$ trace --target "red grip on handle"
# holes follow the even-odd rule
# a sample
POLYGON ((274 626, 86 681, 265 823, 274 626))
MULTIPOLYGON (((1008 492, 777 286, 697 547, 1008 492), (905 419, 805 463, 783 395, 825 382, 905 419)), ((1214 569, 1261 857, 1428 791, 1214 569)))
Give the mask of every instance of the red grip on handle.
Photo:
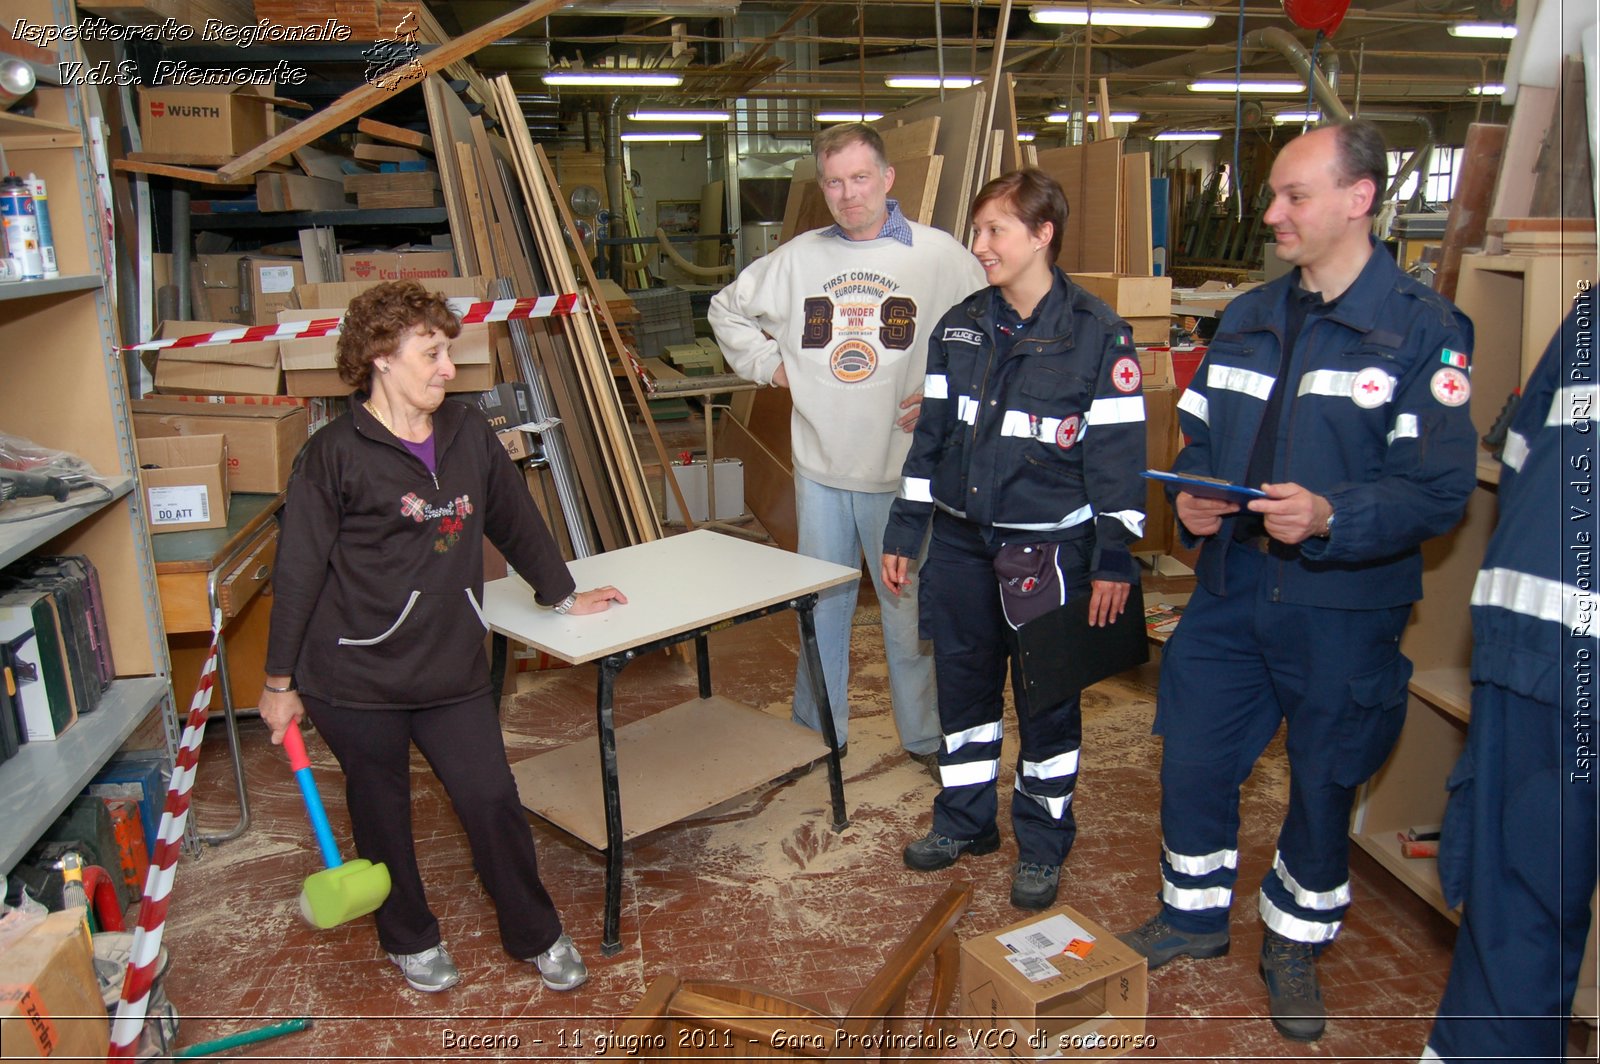
POLYGON ((288 756, 292 771, 297 771, 310 766, 309 760, 300 730, 297 722, 291 721, 284 735, 282 744, 288 756))

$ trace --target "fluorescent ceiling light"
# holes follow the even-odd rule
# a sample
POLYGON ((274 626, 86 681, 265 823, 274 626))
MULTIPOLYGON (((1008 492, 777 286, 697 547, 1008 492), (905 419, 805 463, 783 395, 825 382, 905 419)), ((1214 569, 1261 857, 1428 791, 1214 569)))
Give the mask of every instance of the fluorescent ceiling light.
POLYGON ((697 131, 681 131, 677 132, 643 133, 639 132, 626 132, 621 134, 621 140, 625 142, 638 143, 654 143, 699 142, 703 140, 704 134, 697 131))
POLYGON ((640 86, 673 87, 682 85, 682 74, 640 71, 562 70, 545 72, 541 79, 545 84, 567 86, 613 86, 636 87, 640 86))
MULTIPOLYGON (((1058 124, 1081 120, 1083 116, 1081 112, 1055 112, 1046 117, 1046 122, 1058 124)), ((1138 112, 1123 112, 1113 111, 1110 116, 1110 120, 1114 123, 1128 123, 1137 122, 1142 114, 1138 112)), ((1090 116, 1093 121, 1098 121, 1098 112, 1090 116)))
POLYGON ((1032 132, 1019 132, 1017 135, 1017 141, 1025 143, 1032 142, 1036 139, 1036 134, 1032 132))
POLYGON ((1248 93, 1289 95, 1303 93, 1307 90, 1305 84, 1297 80, 1198 80, 1189 83, 1187 87, 1190 92, 1216 93, 1248 93))
POLYGON ((1301 112, 1283 112, 1272 115, 1272 121, 1276 124, 1292 124, 1313 123, 1322 121, 1322 115, 1318 112, 1301 112))
MULTIPOLYGON (((937 89, 941 87, 939 77, 935 75, 929 76, 895 76, 884 79, 886 86, 892 88, 927 89, 937 89)), ((943 87, 947 89, 964 89, 976 84, 978 79, 970 77, 947 77, 943 79, 943 87)))
POLYGON ((1468 91, 1473 95, 1486 96, 1503 96, 1506 90, 1504 84, 1491 83, 1474 86, 1468 91))
POLYGON ((727 122, 731 120, 731 115, 724 111, 704 110, 638 110, 626 116, 632 121, 653 122, 683 121, 688 122, 727 122))
POLYGON ((1137 9, 1095 6, 1092 11, 1085 8, 1034 8, 1030 13, 1031 20, 1040 24, 1114 26, 1128 27, 1201 29, 1213 26, 1216 15, 1198 11, 1137 9))
POLYGON ((1222 133, 1213 131, 1170 131, 1155 135, 1152 139, 1158 141, 1219 141, 1222 133))
POLYGON ((1517 27, 1513 25, 1487 22, 1458 22, 1449 26, 1448 31, 1450 35, 1463 38, 1514 39, 1517 35, 1517 27))
POLYGON ((816 115, 815 119, 818 123, 827 124, 849 122, 871 122, 882 118, 884 114, 876 112, 823 112, 816 115))

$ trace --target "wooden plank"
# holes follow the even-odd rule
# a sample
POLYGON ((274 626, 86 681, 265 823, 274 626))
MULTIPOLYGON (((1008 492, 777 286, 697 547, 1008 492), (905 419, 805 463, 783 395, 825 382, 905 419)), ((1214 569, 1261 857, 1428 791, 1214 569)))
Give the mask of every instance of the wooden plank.
POLYGON ((493 255, 493 244, 489 229, 490 224, 482 197, 474 145, 469 142, 455 142, 462 186, 461 193, 472 231, 474 244, 478 251, 479 259, 479 272, 497 276, 505 276, 505 271, 501 270, 493 255))
MULTIPOLYGON (((127 157, 112 160, 113 169, 122 172, 167 177, 211 186, 226 187, 254 187, 254 174, 234 179, 225 179, 215 171, 197 169, 190 167, 151 161, 140 158, 127 157)), ((130 153, 135 157, 142 153, 130 153)))
MULTIPOLYGON (((439 181, 461 271, 465 277, 484 273, 465 202, 458 158, 453 151, 436 157, 439 181)), ((465 107, 439 77, 430 77, 424 82, 423 92, 429 125, 435 142, 458 143, 470 139, 469 117, 465 107)))
POLYGON ((932 156, 909 160, 895 168, 895 180, 890 194, 899 201, 902 213, 910 220, 925 225, 931 224, 944 160, 943 156, 932 156))
POLYGON ((793 474, 735 418, 722 418, 715 449, 719 458, 736 458, 743 462, 745 480, 744 489, 746 505, 761 523, 777 546, 792 552, 798 551, 798 531, 793 474))
MULTIPOLYGON (((414 172, 372 173, 345 175, 340 179, 344 191, 359 194, 364 192, 387 191, 411 191, 440 189, 441 183, 440 174, 435 170, 414 172)), ((454 142, 458 145, 463 142, 454 142)))
POLYGON ((344 177, 344 165, 350 157, 337 153, 323 150, 310 145, 303 145, 291 153, 296 164, 309 176, 326 180, 339 181, 344 177))
POLYGON ((1468 249, 1482 246, 1487 230, 1489 207, 1507 138, 1507 126, 1498 124, 1472 123, 1467 130, 1462 168, 1450 206, 1444 235, 1441 242, 1441 256, 1434 287, 1445 298, 1454 299, 1460 272, 1462 254, 1468 249))
POLYGON ((881 131, 936 116, 941 118, 935 153, 950 161, 941 171, 932 224, 961 239, 965 237, 973 187, 974 169, 970 161, 976 159, 980 148, 979 129, 985 118, 986 92, 982 86, 947 93, 943 101, 932 99, 889 113, 872 124, 881 131))
POLYGON ((395 162, 410 162, 423 161, 424 157, 421 152, 413 148, 389 144, 365 143, 358 143, 353 146, 353 157, 358 160, 380 162, 390 161, 395 162))
POLYGON ((1008 72, 1001 77, 996 101, 992 128, 1003 134, 999 155, 999 173, 1003 174, 1021 168, 1024 164, 1021 150, 1023 146, 1017 139, 1017 121, 1015 101, 1015 75, 1008 72))
MULTIPOLYGON (((723 218, 725 198, 723 181, 717 180, 703 184, 700 198, 699 231, 701 235, 721 233, 724 225, 723 218)), ((696 241, 694 258, 697 266, 708 268, 722 266, 722 246, 719 239, 696 241)))
POLYGON ((482 116, 472 116, 471 129, 480 177, 489 194, 489 207, 497 235, 492 248, 497 264, 497 273, 512 278, 515 295, 528 297, 538 294, 531 267, 515 227, 515 220, 509 206, 509 193, 497 163, 494 142, 490 139, 482 116))
POLYGON ((1125 154, 1121 158, 1123 188, 1122 203, 1123 273, 1144 276, 1153 275, 1153 248, 1152 235, 1150 154, 1142 152, 1125 154))
POLYGON ((878 130, 884 142, 886 157, 892 166, 898 167, 901 161, 922 158, 934 154, 940 123, 940 116, 933 115, 907 124, 878 130))
POLYGON ((1121 140, 1113 139, 1083 145, 1041 150, 1038 166, 1061 184, 1067 196, 1069 211, 1068 229, 1057 264, 1068 272, 1116 272, 1116 251, 1118 244, 1121 140))
POLYGON ((1491 215, 1499 217, 1530 216, 1536 175, 1533 169, 1556 113, 1558 92, 1556 88, 1522 85, 1519 89, 1503 152, 1501 170, 1495 188, 1491 215))
MULTIPOLYGON (((294 149, 335 130, 393 95, 393 88, 368 83, 356 88, 323 109, 248 152, 218 172, 229 181, 255 172, 268 163, 282 158, 294 149)), ((434 73, 477 52, 484 47, 565 6, 568 0, 535 0, 425 54, 417 60, 418 76, 434 73)))
POLYGON ((434 154, 434 143, 432 138, 427 134, 362 116, 358 122, 358 132, 389 144, 409 148, 413 151, 424 151, 430 154, 434 154))

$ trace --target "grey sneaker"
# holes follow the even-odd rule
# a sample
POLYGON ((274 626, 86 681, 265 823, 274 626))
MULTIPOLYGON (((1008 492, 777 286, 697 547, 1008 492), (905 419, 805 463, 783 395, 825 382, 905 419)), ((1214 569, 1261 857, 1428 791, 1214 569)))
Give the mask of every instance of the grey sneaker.
POLYGON ((907 845, 903 852, 904 863, 913 870, 932 871, 952 866, 964 853, 976 856, 992 853, 999 848, 1000 842, 998 830, 993 828, 989 833, 972 840, 957 840, 930 830, 926 836, 907 845))
POLYGON ((942 779, 939 767, 937 750, 924 753, 908 753, 908 759, 920 765, 927 771, 934 782, 942 787, 942 779))
POLYGON ((1326 1011, 1320 990, 1313 947, 1309 944, 1294 941, 1268 929, 1263 944, 1258 971, 1268 990, 1272 1023, 1285 1038, 1301 1042, 1314 1042, 1322 1036, 1326 1023, 1326 1011))
POLYGON ((588 971, 569 935, 563 933, 550 947, 531 960, 539 970, 544 985, 550 989, 558 991, 572 990, 583 984, 588 979, 588 971))
POLYGON ((1137 929, 1116 936, 1125 944, 1148 959, 1148 970, 1155 970, 1176 957, 1185 955, 1198 959, 1212 958, 1224 955, 1230 950, 1230 939, 1228 930, 1211 933, 1189 933, 1174 928, 1158 913, 1137 929))
POLYGON ((460 974, 447 951, 441 944, 421 952, 403 955, 388 953, 388 957, 403 973, 407 982, 413 989, 428 993, 440 992, 457 984, 460 980, 460 974))
POLYGON ((1020 862, 1014 868, 1010 897, 1011 904, 1018 908, 1029 910, 1044 910, 1053 905, 1057 897, 1059 882, 1060 866, 1020 862))

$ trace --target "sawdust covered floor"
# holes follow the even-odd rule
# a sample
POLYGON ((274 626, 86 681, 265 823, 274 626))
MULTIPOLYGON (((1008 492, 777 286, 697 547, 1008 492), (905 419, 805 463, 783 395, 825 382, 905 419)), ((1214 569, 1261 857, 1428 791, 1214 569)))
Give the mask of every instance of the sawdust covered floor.
MULTIPOLYGON (((1001 781, 1004 848, 941 873, 917 874, 903 867, 899 849, 929 826, 933 784, 895 740, 875 609, 862 606, 854 633, 850 753, 844 764, 850 827, 840 835, 827 828, 825 772, 772 784, 628 845, 622 915, 622 953, 601 957, 602 855, 534 818, 543 876, 588 964, 592 980, 575 994, 546 992, 532 967, 505 957, 458 822, 420 754, 413 761, 415 825, 423 874, 463 983, 440 995, 413 994, 380 951, 369 920, 318 933, 296 915, 301 879, 320 868, 292 776, 258 720, 241 723, 255 823, 245 837, 180 863, 165 940, 175 959, 166 988, 183 1015, 183 1045, 303 1014, 316 1018, 312 1029, 241 1051, 244 1055, 303 1060, 571 1059, 601 1055, 606 1034, 661 974, 749 982, 839 1016, 899 938, 953 878, 971 879, 977 890, 962 936, 1012 923, 1023 915, 1009 906, 1011 737, 1001 781)), ((1262 935, 1253 889, 1271 860, 1285 796, 1286 768, 1280 737, 1247 785, 1242 809, 1241 874, 1230 955, 1207 962, 1177 961, 1152 976, 1149 1031, 1157 1044, 1131 1056, 1171 1060, 1415 1060, 1444 982, 1454 932, 1450 924, 1358 852, 1352 856, 1353 906, 1342 936, 1320 966, 1332 1016, 1324 1039, 1308 1047, 1285 1041, 1271 1028, 1256 965, 1262 935)), ((1062 877, 1062 899, 1119 931, 1151 913, 1157 890, 1159 741, 1149 734, 1156 670, 1151 666, 1088 691, 1078 810, 1080 836, 1062 877)), ((786 717, 797 640, 794 618, 783 615, 713 635, 712 681, 717 691, 786 717)), ((541 672, 503 707, 506 741, 513 761, 570 741, 593 741, 593 669, 541 672)), ((618 725, 693 697, 693 666, 658 654, 623 671, 617 693, 618 725)), ((232 823, 231 783, 220 725, 205 744, 195 802, 202 827, 232 823)), ((349 828, 338 767, 313 732, 307 739, 336 834, 348 850, 349 828)))

